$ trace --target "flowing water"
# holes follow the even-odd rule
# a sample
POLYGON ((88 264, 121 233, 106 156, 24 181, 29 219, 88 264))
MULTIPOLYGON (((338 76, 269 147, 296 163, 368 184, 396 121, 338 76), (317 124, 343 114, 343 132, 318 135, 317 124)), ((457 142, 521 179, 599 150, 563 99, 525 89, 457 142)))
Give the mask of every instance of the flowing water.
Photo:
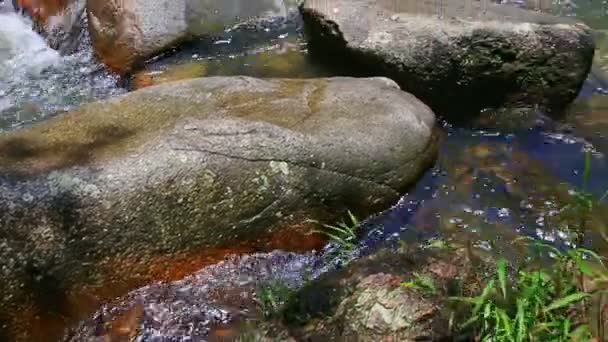
MULTIPOLYGON (((464 128, 443 123, 443 139, 438 162, 393 208, 367 220, 362 231, 360 252, 364 253, 381 244, 439 237, 473 241, 480 247, 509 253, 509 242, 523 234, 564 246, 573 244, 569 222, 560 218, 564 208, 575 193, 584 187, 599 199, 608 188, 608 76, 608 15, 606 2, 581 0, 576 2, 568 1, 550 9, 557 14, 579 17, 596 29, 598 48, 592 73, 567 117, 557 122, 532 111, 513 112, 520 120, 503 119, 500 111, 490 112, 464 128), (590 153, 591 171, 585 185, 583 179, 585 158, 590 153)), ((323 253, 309 254, 288 254, 276 252, 244 259, 231 259, 171 285, 154 284, 132 293, 117 305, 104 308, 95 317, 108 320, 121 313, 144 317, 147 336, 180 336, 195 328, 201 335, 216 334, 231 326, 226 315, 230 311, 232 316, 247 313, 251 305, 250 299, 242 299, 242 308, 234 309, 235 303, 227 303, 255 289, 256 284, 269 278, 269 267, 283 278, 301 280, 306 265, 316 275, 328 266, 319 263, 323 253), (170 324, 159 326, 154 323, 160 319, 169 322, 181 314, 189 323, 177 329, 170 324), (145 310, 133 309, 134 298, 145 300, 145 310), (172 310, 174 317, 154 317, 172 310), (223 288, 222 300, 213 294, 223 288), (179 310, 162 307, 179 304, 179 310), (191 291, 204 288, 204 294, 191 291)), ((0 10, 0 131, 18 128, 68 110, 80 104, 128 91, 117 86, 118 80, 95 62, 88 48, 64 57, 48 47, 43 39, 30 30, 31 24, 23 17, 0 10)), ((131 76, 127 86, 129 90, 178 79, 217 75, 247 75, 261 77, 315 77, 332 75, 332 71, 316 65, 308 59, 299 32, 299 21, 294 19, 262 27, 241 27, 230 30, 213 41, 196 41, 150 61, 143 70, 131 76)), ((74 339, 78 340, 78 333, 86 335, 96 323, 86 320, 74 339)), ((125 293, 125 287, 97 299, 95 304, 125 293)), ((599 212, 593 222, 599 229, 608 221, 599 212)), ((91 306, 86 306, 75 318, 82 318, 91 313, 91 306)), ((164 280, 178 280, 184 273, 160 277, 164 280)), ((586 243, 600 246, 591 233, 586 243)), ((209 260, 192 264, 199 267, 208 264, 209 260)), ((275 248, 290 249, 287 245, 275 244, 275 248)), ((235 248, 225 252, 249 252, 235 248)))
POLYGON ((124 92, 124 90, 117 87, 117 79, 94 60, 91 49, 85 49, 69 56, 63 56, 48 46, 45 40, 31 29, 32 24, 29 20, 6 9, 11 4, 3 3, 4 9, 0 11, 0 131, 11 129, 44 119, 55 114, 66 111, 78 105, 124 92))

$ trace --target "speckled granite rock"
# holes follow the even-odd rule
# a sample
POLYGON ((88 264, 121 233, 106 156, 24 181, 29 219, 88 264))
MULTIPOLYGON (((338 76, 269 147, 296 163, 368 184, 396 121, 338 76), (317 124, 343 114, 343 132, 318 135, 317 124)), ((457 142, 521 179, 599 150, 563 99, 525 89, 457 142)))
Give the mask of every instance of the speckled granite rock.
POLYGON ((437 146, 434 134, 435 118, 430 109, 414 97, 401 91, 395 83, 385 78, 360 79, 346 78, 299 80, 280 79, 264 80, 242 77, 218 77, 176 82, 147 88, 103 102, 95 103, 40 124, 0 136, 0 320, 19 321, 18 311, 25 306, 41 306, 51 313, 66 308, 67 297, 85 284, 107 283, 108 278, 120 282, 122 278, 150 279, 152 260, 163 259, 164 268, 171 268, 171 260, 182 254, 258 238, 263 234, 294 227, 307 232, 318 224, 313 221, 333 222, 348 209, 362 216, 388 208, 434 162, 437 146))
POLYGON ((437 114, 456 120, 470 118, 482 108, 507 105, 536 105, 557 115, 576 97, 590 69, 594 53, 594 44, 591 30, 586 26, 566 18, 560 18, 507 5, 485 4, 475 1, 447 1, 431 6, 415 1, 366 0, 306 0, 301 8, 309 43, 309 52, 318 59, 337 66, 350 67, 350 71, 365 75, 380 75, 390 77, 399 83, 403 89, 414 94, 430 106, 437 114))

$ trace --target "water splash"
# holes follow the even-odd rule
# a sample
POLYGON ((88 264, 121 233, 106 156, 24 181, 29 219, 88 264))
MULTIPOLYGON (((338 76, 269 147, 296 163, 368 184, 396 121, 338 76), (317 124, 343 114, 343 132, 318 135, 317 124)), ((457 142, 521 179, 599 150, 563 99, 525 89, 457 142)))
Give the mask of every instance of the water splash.
POLYGON ((89 319, 84 321, 70 333, 66 341, 105 341, 122 336, 125 330, 131 339, 139 341, 203 341, 214 334, 214 330, 238 330, 238 326, 245 321, 255 318, 255 308, 256 304, 255 291, 260 284, 273 280, 279 279, 292 287, 300 287, 305 274, 317 265, 318 259, 314 253, 298 254, 276 251, 271 253, 257 254, 242 257, 234 256, 227 257, 225 261, 205 268, 181 280, 169 283, 157 282, 132 292, 115 303, 104 306, 89 319))
POLYGON ((0 77, 6 81, 11 78, 18 77, 27 74, 34 76, 40 75, 43 70, 59 62, 60 57, 58 52, 48 47, 44 39, 31 30, 32 23, 18 15, 13 13, 8 13, 4 14, 0 14, 0 60, 3 62, 0 65, 0 77))
POLYGON ((47 45, 46 40, 32 30, 32 22, 22 16, 2 10, 0 14, 0 132, 44 119, 54 114, 69 110, 81 104, 124 92, 117 85, 117 79, 96 62, 90 48, 83 49, 65 57, 47 45))

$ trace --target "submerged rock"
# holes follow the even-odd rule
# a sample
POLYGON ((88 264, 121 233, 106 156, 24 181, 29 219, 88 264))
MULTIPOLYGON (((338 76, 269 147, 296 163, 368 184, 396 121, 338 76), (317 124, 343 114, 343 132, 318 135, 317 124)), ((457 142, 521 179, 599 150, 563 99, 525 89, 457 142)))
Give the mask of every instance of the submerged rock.
POLYGON ((606 132, 608 132, 608 95, 604 95, 596 94, 586 101, 577 101, 570 109, 569 116, 567 117, 568 121, 573 127, 573 131, 578 135, 584 138, 593 144, 594 149, 604 154, 608 154, 608 136, 606 132))
POLYGON ((225 330, 232 335, 238 334, 239 326, 249 320, 256 319, 256 290, 263 284, 273 281, 281 281, 293 286, 299 284, 307 271, 314 266, 316 259, 313 255, 301 255, 276 251, 269 254, 257 254, 241 257, 232 256, 217 264, 205 268, 181 280, 169 283, 158 282, 131 292, 126 296, 113 303, 104 305, 89 318, 84 320, 67 334, 65 341, 75 342, 106 341, 124 341, 119 337, 128 336, 128 340, 147 341, 204 341, 214 336, 223 337, 218 333, 225 330))
POLYGON ((67 302, 73 293, 101 288, 108 283, 119 289, 128 278, 140 284, 153 278, 154 260, 163 260, 163 269, 169 269, 177 256, 258 237, 265 233, 296 227, 304 231, 317 226, 316 221, 333 222, 348 209, 361 217, 388 207, 433 163, 437 150, 433 130, 435 119, 430 109, 410 94, 402 92, 394 82, 384 78, 339 78, 300 80, 279 79, 265 80, 242 77, 212 77, 153 86, 104 102, 98 102, 40 124, 0 136, 0 312, 2 330, 27 334, 27 319, 14 313, 59 316, 72 309, 67 302))
POLYGON ((282 0, 218 1, 188 0, 146 0, 125 2, 116 0, 89 0, 87 5, 89 22, 89 28, 94 48, 104 63, 117 72, 124 73, 131 71, 133 66, 158 53, 173 47, 177 44, 197 36, 219 34, 228 26, 256 17, 263 18, 287 16, 287 7, 282 0))
POLYGON ((361 73, 388 76, 397 81, 403 89, 412 93, 429 105, 439 114, 454 119, 462 119, 477 113, 480 109, 508 104, 526 104, 539 105, 550 112, 559 112, 576 97, 590 69, 594 52, 592 31, 584 25, 565 18, 559 18, 506 5, 489 4, 485 2, 468 1, 463 4, 457 1, 449 1, 440 6, 430 6, 414 1, 360 0, 306 0, 301 8, 309 41, 309 50, 313 56, 330 63, 349 67, 361 73))
POLYGON ((448 243, 442 247, 426 246, 413 246, 392 250, 382 250, 352 263, 340 271, 328 273, 309 283, 291 297, 281 313, 281 318, 263 328, 266 336, 285 341, 288 335, 298 341, 334 341, 338 340, 357 341, 456 341, 455 332, 450 329, 450 314, 459 312, 458 307, 448 297, 476 294, 480 289, 479 276, 485 274, 490 267, 491 257, 479 251, 469 248, 453 246, 448 243))
MULTIPOLYGON (((232 340, 240 341, 255 335, 255 341, 390 341, 453 340, 449 321, 451 313, 460 311, 458 305, 447 298, 451 296, 467 296, 481 291, 480 277, 490 269, 491 256, 481 251, 437 240, 433 244, 404 247, 397 250, 380 249, 369 256, 353 262, 343 269, 331 271, 313 279, 307 277, 322 270, 323 257, 318 255, 277 252, 240 257, 231 257, 222 262, 205 268, 181 280, 168 283, 156 283, 136 290, 111 304, 103 305, 97 312, 81 322, 68 334, 66 341, 106 341, 121 333, 143 342, 162 340, 217 340, 219 333, 228 331, 232 340), (279 283, 290 288, 285 306, 276 308, 273 318, 263 318, 260 297, 260 288, 271 283, 279 283), (421 286, 422 279, 426 280, 427 287, 421 286)), ((272 294, 278 301, 281 295, 276 288, 272 294)))
POLYGON ((239 55, 214 59, 188 60, 187 62, 171 63, 154 68, 149 67, 134 74, 131 81, 132 87, 136 89, 172 81, 208 76, 218 76, 241 75, 263 78, 310 78, 330 76, 329 72, 310 62, 306 53, 297 46, 287 46, 283 47, 251 50, 239 55))

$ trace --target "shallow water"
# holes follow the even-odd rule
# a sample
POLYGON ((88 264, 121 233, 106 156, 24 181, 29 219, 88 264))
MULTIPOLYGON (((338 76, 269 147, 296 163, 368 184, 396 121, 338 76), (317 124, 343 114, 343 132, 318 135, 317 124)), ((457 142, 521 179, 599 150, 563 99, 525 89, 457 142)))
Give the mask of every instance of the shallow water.
MULTIPOLYGON (((573 244, 567 223, 560 219, 561 212, 576 191, 583 188, 583 167, 587 150, 591 152, 591 172, 585 188, 599 198, 608 188, 608 99, 608 80, 604 73, 608 66, 608 39, 600 41, 593 72, 568 116, 560 121, 551 120, 538 113, 521 112, 521 121, 503 120, 500 112, 490 113, 465 128, 443 124, 444 135, 438 162, 394 207, 366 221, 361 238, 361 252, 365 253, 382 243, 433 238, 447 238, 473 241, 479 247, 509 253, 509 243, 519 236, 528 235, 564 246, 573 244)), ((93 61, 90 51, 81 51, 72 56, 62 56, 47 47, 44 42, 30 30, 26 20, 11 14, 0 14, 0 130, 12 129, 38 121, 83 103, 125 92, 117 86, 117 80, 93 61)), ((218 75, 245 75, 261 77, 315 77, 332 75, 332 71, 316 65, 308 59, 300 36, 298 19, 256 27, 234 28, 212 41, 199 40, 148 62, 146 68, 132 76, 128 87, 137 88, 178 79, 218 75)), ((605 3, 578 1, 581 6, 552 8, 557 12, 581 17, 599 30, 608 29, 608 16, 605 3)), ((302 267, 288 268, 296 260, 306 260, 307 264, 313 263, 311 254, 285 258, 283 254, 256 257, 273 261, 273 267, 285 266, 282 277, 302 278, 302 267)), ((185 317, 197 310, 202 314, 193 319, 212 321, 207 314, 228 303, 218 302, 209 307, 204 295, 197 297, 191 294, 193 302, 173 314, 185 317)), ((218 288, 234 287, 234 274, 245 261, 232 259, 230 272, 213 272, 213 268, 199 273, 212 278, 206 280, 218 288)), ((146 312, 167 312, 159 303, 158 291, 161 284, 155 284, 128 295, 126 303, 136 297, 155 307, 146 312)), ((107 285, 122 289, 96 298, 74 314, 79 317, 87 316, 94 306, 141 283, 107 285)), ((189 287, 199 276, 193 276, 179 284, 189 287)), ((184 276, 180 273, 158 278, 174 280, 184 276)), ((206 264, 193 262, 188 268, 189 272, 206 264)), ((152 318, 148 317, 147 332, 154 333, 152 318)), ((203 322, 197 329, 207 330, 210 325, 203 322)), ((601 227, 604 218, 598 215, 597 228, 601 227)), ((268 274, 263 273, 257 281, 268 280, 268 274)), ((323 271, 323 266, 316 265, 315 271, 323 271)), ((290 249, 280 243, 277 248, 290 249)), ((168 325, 163 333, 172 330, 168 325)), ((596 243, 589 237, 588 244, 596 243)), ((166 264, 166 268, 179 266, 166 264)))
POLYGON ((122 93, 124 90, 117 87, 117 78, 109 73, 93 59, 91 48, 79 51, 69 56, 62 56, 56 51, 48 47, 44 39, 31 30, 32 23, 20 15, 0 11, 0 131, 12 129, 45 119, 55 114, 72 109, 80 104, 122 93))

